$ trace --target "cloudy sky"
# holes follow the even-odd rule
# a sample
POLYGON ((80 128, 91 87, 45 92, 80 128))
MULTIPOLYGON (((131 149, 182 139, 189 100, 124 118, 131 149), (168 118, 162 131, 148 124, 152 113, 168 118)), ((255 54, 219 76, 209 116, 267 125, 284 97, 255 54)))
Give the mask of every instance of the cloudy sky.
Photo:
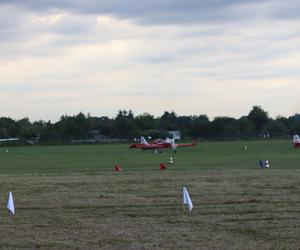
POLYGON ((254 105, 260 105, 273 117, 280 115, 288 116, 300 111, 300 1, 296 0, 153 0, 149 1, 127 0, 42 0, 0 0, 0 116, 8 116, 16 119, 28 117, 33 121, 41 119, 56 121, 64 114, 73 115, 82 112, 97 116, 105 115, 114 117, 119 109, 131 109, 136 115, 146 112, 159 117, 165 110, 174 111, 179 115, 206 114, 211 118, 218 116, 231 116, 237 118, 248 113, 254 105))

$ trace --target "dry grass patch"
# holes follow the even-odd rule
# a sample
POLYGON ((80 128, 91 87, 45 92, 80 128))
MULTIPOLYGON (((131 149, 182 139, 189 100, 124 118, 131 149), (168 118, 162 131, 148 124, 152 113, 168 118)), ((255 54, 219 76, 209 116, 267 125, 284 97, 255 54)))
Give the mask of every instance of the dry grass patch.
POLYGON ((300 246, 300 170, 286 170, 255 170, 239 171, 235 170, 215 171, 160 171, 109 173, 90 175, 81 174, 65 175, 5 175, 0 176, 1 205, 0 214, 0 246, 4 249, 32 248, 53 249, 159 249, 296 249, 300 246), (181 185, 187 186, 194 204, 194 209, 190 214, 182 211, 181 200, 181 185), (8 190, 13 190, 17 215, 9 216, 5 208, 8 190))

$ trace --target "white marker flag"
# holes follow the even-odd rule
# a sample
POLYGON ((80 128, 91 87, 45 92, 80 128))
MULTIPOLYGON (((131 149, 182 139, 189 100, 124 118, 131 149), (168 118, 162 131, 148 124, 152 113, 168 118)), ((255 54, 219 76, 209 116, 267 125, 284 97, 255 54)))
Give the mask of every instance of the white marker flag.
POLYGON ((7 205, 8 210, 13 214, 15 214, 15 210, 13 198, 12 193, 10 190, 9 195, 7 205))
POLYGON ((187 204, 189 212, 191 212, 192 208, 193 210, 193 205, 191 199, 187 190, 186 187, 183 187, 183 204, 187 204))

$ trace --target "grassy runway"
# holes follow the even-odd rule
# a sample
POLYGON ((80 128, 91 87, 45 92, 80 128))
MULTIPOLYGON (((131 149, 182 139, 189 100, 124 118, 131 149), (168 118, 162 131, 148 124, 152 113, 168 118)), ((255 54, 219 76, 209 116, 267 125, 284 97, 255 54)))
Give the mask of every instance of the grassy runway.
POLYGON ((159 163, 167 160, 172 153, 168 150, 161 154, 129 150, 125 144, 111 145, 50 147, 10 147, 8 154, 5 148, 0 148, 0 248, 7 249, 76 249, 266 249, 300 249, 300 150, 295 150, 285 141, 254 141, 252 142, 204 142, 194 149, 179 149, 173 156, 176 164, 165 171, 159 171, 159 163), (182 211, 181 198, 181 185, 187 186, 194 204, 194 209, 190 214, 182 211), (8 190, 13 190, 16 209, 16 216, 9 216, 5 208, 8 190), (271 169, 262 170, 257 167, 259 158, 268 158, 271 163, 271 169), (114 163, 120 163, 123 169, 121 173, 113 172, 114 163))
POLYGON ((112 171, 113 167, 116 163, 121 164, 122 170, 127 171, 139 170, 146 171, 153 171, 157 170, 160 162, 168 162, 169 157, 173 155, 175 162, 173 169, 180 170, 198 170, 221 169, 256 169, 259 159, 269 159, 273 169, 296 169, 300 167, 300 150, 296 150, 292 148, 289 141, 251 141, 243 142, 239 141, 229 142, 200 142, 198 146, 194 148, 179 148, 176 154, 169 149, 164 150, 163 154, 154 154, 153 151, 142 151, 134 149, 129 149, 127 144, 88 145, 82 146, 59 146, 29 147, 10 147, 7 152, 5 147, 0 147, 0 174, 10 174, 39 173, 54 174, 77 173, 94 173, 106 171, 112 171), (243 150, 246 144, 248 150, 243 150))

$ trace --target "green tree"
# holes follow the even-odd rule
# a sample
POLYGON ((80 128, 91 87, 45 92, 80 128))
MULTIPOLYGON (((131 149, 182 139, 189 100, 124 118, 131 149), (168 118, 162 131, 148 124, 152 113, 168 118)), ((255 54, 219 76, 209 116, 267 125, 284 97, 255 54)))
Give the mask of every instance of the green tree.
POLYGON ((189 136, 193 137, 194 138, 200 137, 204 138, 208 138, 212 136, 211 131, 209 118, 205 115, 201 115, 197 116, 192 116, 191 119, 191 125, 189 128, 188 132, 189 136))
POLYGON ((247 118, 253 123, 254 127, 256 132, 259 133, 263 130, 263 127, 267 124, 269 119, 268 114, 267 112, 263 110, 260 106, 253 106, 252 110, 249 113, 247 118))
POLYGON ((27 140, 32 139, 36 137, 36 132, 33 127, 28 118, 24 118, 20 120, 19 119, 16 123, 17 128, 18 126, 18 136, 22 138, 27 140))
POLYGON ((92 120, 91 124, 92 129, 95 129, 100 131, 100 134, 105 135, 111 137, 113 137, 114 127, 114 120, 107 117, 108 116, 103 116, 101 117, 96 117, 90 118, 88 119, 92 120))
POLYGON ((18 136, 18 128, 15 121, 12 119, 8 117, 1 117, 0 120, 0 136, 1 138, 16 137, 18 136))
POLYGON ((134 120, 134 116, 131 110, 128 111, 128 112, 125 110, 120 110, 117 115, 114 126, 114 135, 118 137, 125 138, 131 138, 138 135, 138 132, 136 128, 136 125, 134 120))
POLYGON ((266 130, 273 136, 283 136, 287 134, 288 134, 288 130, 284 122, 280 119, 274 119, 276 120, 270 119, 267 125, 266 126, 266 130))
POLYGON ((175 112, 173 111, 171 112, 165 111, 163 115, 160 118, 160 125, 162 129, 171 130, 177 130, 176 122, 177 120, 177 116, 175 112))
POLYGON ((240 132, 241 137, 245 138, 247 137, 251 137, 255 135, 255 129, 253 124, 252 121, 251 121, 247 118, 249 117, 243 116, 237 120, 238 125, 239 129, 239 134, 240 132))
POLYGON ((144 114, 136 116, 135 118, 135 122, 139 130, 143 131, 144 130, 155 129, 157 126, 157 122, 153 116, 148 113, 144 113, 144 114))
POLYGON ((214 137, 223 138, 235 138, 239 136, 239 128, 236 119, 229 117, 216 117, 211 123, 211 130, 214 137))

